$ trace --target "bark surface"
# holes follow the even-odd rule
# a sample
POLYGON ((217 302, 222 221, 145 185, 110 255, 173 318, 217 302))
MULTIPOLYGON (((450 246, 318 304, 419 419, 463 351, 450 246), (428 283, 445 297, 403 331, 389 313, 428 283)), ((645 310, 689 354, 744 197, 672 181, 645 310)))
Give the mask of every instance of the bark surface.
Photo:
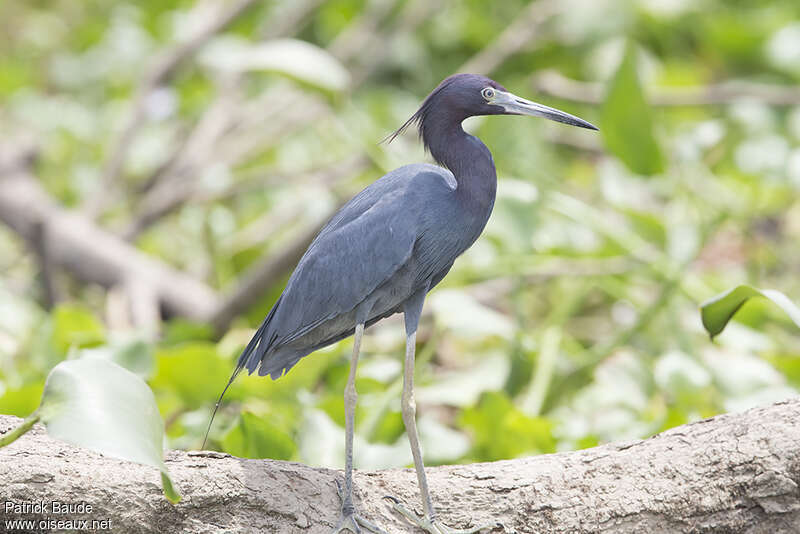
MULTIPOLYGON (((787 534, 800 532, 800 398, 740 413, 725 415, 678 427, 645 440, 614 443, 586 450, 490 463, 429 468, 429 481, 440 517, 450 526, 465 527, 476 522, 501 521, 507 533, 708 533, 787 534)), ((280 461, 239 459, 221 453, 170 451, 166 454, 168 467, 184 501, 171 506, 161 494, 158 470, 102 456, 49 438, 39 424, 33 431, 0 451, 0 485, 3 501, 16 503, 52 502, 92 504, 91 514, 44 515, 45 519, 111 519, 112 532, 139 533, 193 533, 252 532, 301 534, 329 532, 340 514, 335 485, 339 471, 280 461)), ((391 493, 419 510, 414 470, 400 469, 372 472, 356 471, 356 505, 363 515, 392 533, 417 532, 391 511, 382 497, 391 493)), ((15 417, 1 416, 0 433, 20 423, 15 417)), ((13 517, 40 518, 36 514, 6 513, 0 508, 1 522, 13 517)))

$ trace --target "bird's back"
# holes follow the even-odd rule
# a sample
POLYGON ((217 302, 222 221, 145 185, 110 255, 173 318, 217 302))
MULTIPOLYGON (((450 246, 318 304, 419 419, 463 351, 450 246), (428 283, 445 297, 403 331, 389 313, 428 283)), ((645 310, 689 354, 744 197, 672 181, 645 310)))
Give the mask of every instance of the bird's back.
POLYGON ((351 335, 357 322, 364 321, 367 326, 402 309, 402 303, 426 284, 432 288, 446 273, 455 258, 470 244, 448 235, 457 223, 458 209, 455 198, 456 180, 448 170, 429 164, 406 165, 388 173, 355 196, 336 213, 313 241, 293 272, 284 291, 240 357, 237 368, 246 367, 251 373, 258 368, 260 374, 278 378, 305 355, 351 335))

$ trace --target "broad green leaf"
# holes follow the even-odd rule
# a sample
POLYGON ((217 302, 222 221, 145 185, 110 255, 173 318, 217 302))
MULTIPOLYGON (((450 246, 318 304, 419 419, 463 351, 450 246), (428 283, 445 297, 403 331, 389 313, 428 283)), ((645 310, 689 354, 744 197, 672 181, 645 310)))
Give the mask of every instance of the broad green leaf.
POLYGON ((390 411, 383 416, 379 421, 372 434, 368 436, 370 441, 374 443, 378 443, 393 444, 402 436, 405 430, 401 412, 397 411, 390 411))
POLYGON ((279 39, 255 44, 251 44, 243 40, 229 37, 215 39, 207 46, 200 59, 205 65, 221 70, 238 72, 251 71, 262 71, 280 74, 325 91, 337 92, 346 89, 350 82, 350 75, 341 63, 329 53, 320 47, 304 41, 292 39, 279 39))
POLYGON ((231 429, 222 440, 222 444, 224 451, 237 456, 249 458, 269 458, 283 460, 288 460, 295 454, 296 446, 291 436, 270 421, 267 415, 261 416, 248 412, 242 412, 238 424, 231 429))
POLYGON ((800 327, 800 309, 785 295, 775 290, 767 289, 759 289, 746 285, 740 285, 708 300, 701 304, 702 323, 712 339, 724 330, 729 321, 748 300, 754 297, 765 297, 781 308, 798 327, 800 327))
POLYGON ((766 360, 784 375, 793 387, 800 388, 800 358, 798 358, 796 354, 789 354, 775 353, 766 355, 766 360))
POLYGON ((164 327, 161 344, 166 345, 175 345, 186 342, 204 340, 212 340, 214 337, 214 330, 210 325, 203 323, 199 323, 180 318, 175 318, 166 323, 164 327))
POLYGON ((22 417, 26 416, 35 410, 39 404, 44 386, 43 381, 37 380, 38 381, 13 389, 6 389, 0 397, 0 413, 22 417))
POLYGON ((484 393, 477 406, 465 409, 460 418, 460 423, 473 431, 476 457, 488 460, 496 460, 513 458, 525 453, 542 452, 553 452, 555 448, 555 441, 552 434, 552 423, 544 417, 529 417, 516 408, 505 394, 494 392, 484 393))
POLYGON ((601 111, 600 130, 608 150, 624 162, 629 169, 637 174, 650 175, 664 171, 664 158, 653 131, 653 119, 651 109, 646 100, 637 74, 635 45, 630 44, 627 48, 618 70, 612 79, 601 111))
POLYGON ((156 467, 161 471, 165 494, 170 501, 179 502, 180 496, 172 487, 167 469, 163 461, 163 423, 157 409, 152 392, 139 377, 116 364, 103 359, 93 358, 81 358, 60 363, 52 370, 47 379, 38 413, 50 436, 114 457, 156 467))
MULTIPOLYGON (((336 379, 327 381, 329 388, 329 393, 320 399, 316 406, 323 411, 334 421, 341 426, 345 427, 344 402, 342 391, 345 389, 346 375, 340 380, 336 379)), ((360 377, 356 379, 356 389, 360 395, 367 395, 385 390, 383 384, 376 380, 368 377, 360 377)), ((356 405, 356 419, 360 420, 365 410, 365 406, 356 405)), ((328 377, 336 377, 338 373, 332 374, 328 377)), ((350 366, 342 366, 338 369, 349 367, 350 366)))
POLYGON ((151 383, 154 389, 177 392, 186 407, 193 409, 216 400, 229 378, 233 368, 228 362, 219 357, 215 346, 207 342, 193 342, 158 350, 156 358, 157 362, 157 372, 151 383))
POLYGON ((65 304, 57 307, 53 312, 53 344, 60 353, 64 354, 72 347, 88 347, 100 345, 105 341, 105 330, 103 326, 88 309, 78 305, 65 304))
MULTIPOLYGON (((341 427, 345 427, 344 408, 344 401, 342 395, 331 392, 323 397, 317 404, 317 408, 325 412, 328 416, 333 421, 341 427)), ((360 411, 364 409, 359 410, 359 406, 357 404, 356 409, 357 419, 361 419, 358 416, 360 411)))

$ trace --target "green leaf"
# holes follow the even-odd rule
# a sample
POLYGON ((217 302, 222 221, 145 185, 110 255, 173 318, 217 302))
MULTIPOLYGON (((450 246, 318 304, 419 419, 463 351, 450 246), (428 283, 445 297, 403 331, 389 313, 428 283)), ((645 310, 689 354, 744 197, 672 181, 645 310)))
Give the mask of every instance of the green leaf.
POLYGON ((463 426, 472 429, 474 436, 474 453, 477 458, 490 461, 513 458, 525 453, 544 452, 553 452, 555 448, 555 440, 552 434, 552 423, 544 417, 529 417, 517 409, 506 395, 498 392, 490 392, 484 394, 477 406, 466 409, 461 416, 460 421, 463 426))
POLYGON ((199 407, 206 403, 215 401, 222 391, 233 369, 229 363, 218 356, 215 345, 207 342, 194 342, 172 347, 163 348, 157 351, 157 372, 151 383, 158 392, 165 391, 176 392, 187 408, 192 409, 199 407))
POLYGON ((26 416, 36 409, 39 404, 43 390, 44 382, 40 379, 35 382, 13 389, 9 388, 0 397, 0 413, 22 417, 26 416))
POLYGON ((375 443, 384 443, 388 445, 394 444, 403 434, 405 430, 401 412, 390 411, 383 416, 378 422, 372 434, 368 437, 370 442, 375 443))
POLYGON ((105 341, 105 330, 103 326, 88 309, 78 305, 65 304, 57 307, 53 312, 53 345, 61 354, 65 354, 71 347, 88 347, 100 345, 105 341))
POLYGON ((601 111, 600 130, 608 150, 624 162, 629 169, 637 174, 650 175, 664 171, 664 158, 653 131, 653 122, 652 111, 646 100, 637 74, 635 45, 629 44, 619 67, 610 83, 605 102, 601 111))
POLYGON ((205 340, 210 342, 214 337, 214 329, 208 324, 195 322, 182 318, 174 318, 165 324, 161 343, 164 345, 176 345, 184 342, 205 340))
POLYGON ((235 456, 258 459, 265 458, 288 460, 295 454, 296 446, 292 437, 276 425, 272 424, 267 415, 258 416, 250 412, 242 412, 238 424, 231 429, 225 436, 222 441, 223 450, 235 456))
POLYGON ((767 289, 759 289, 746 285, 740 285, 708 300, 701 304, 702 323, 712 339, 724 330, 726 325, 737 312, 751 297, 765 297, 781 308, 798 327, 800 327, 800 309, 785 295, 775 290, 767 289))
POLYGON ((790 353, 788 354, 774 353, 765 355, 765 359, 774 367, 780 371, 787 379, 793 387, 800 388, 800 358, 795 354, 790 353))
POLYGON ((173 502, 180 501, 180 496, 172 486, 167 469, 163 461, 163 424, 151 390, 139 377, 116 364, 103 359, 87 357, 60 363, 52 370, 47 379, 38 413, 50 436, 114 457, 156 467, 167 482, 163 487, 167 498, 173 502))
POLYGON ((350 82, 350 74, 333 55, 316 45, 296 39, 278 39, 256 44, 252 44, 240 39, 229 37, 222 37, 214 40, 206 48, 200 59, 201 63, 216 69, 238 72, 251 71, 262 71, 284 75, 302 83, 325 91, 338 92, 346 89, 350 82))

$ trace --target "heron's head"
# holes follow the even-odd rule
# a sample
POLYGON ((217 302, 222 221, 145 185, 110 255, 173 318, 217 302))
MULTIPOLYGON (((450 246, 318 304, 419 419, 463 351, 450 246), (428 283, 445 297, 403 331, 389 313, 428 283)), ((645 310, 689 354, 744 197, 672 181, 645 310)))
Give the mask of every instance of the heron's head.
POLYGON ((562 111, 518 97, 496 82, 485 76, 473 74, 456 74, 445 79, 431 92, 414 115, 387 139, 391 141, 412 124, 416 123, 419 127, 422 136, 427 123, 459 123, 470 116, 489 115, 527 115, 545 118, 570 125, 595 130, 599 128, 584 120, 562 111))

